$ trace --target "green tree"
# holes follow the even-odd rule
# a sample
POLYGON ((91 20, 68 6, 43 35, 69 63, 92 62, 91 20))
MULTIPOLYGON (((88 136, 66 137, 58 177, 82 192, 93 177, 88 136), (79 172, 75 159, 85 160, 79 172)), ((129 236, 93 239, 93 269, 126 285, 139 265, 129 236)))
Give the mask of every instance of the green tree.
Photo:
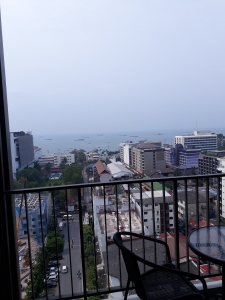
POLYGON ((65 156, 60 164, 60 167, 62 170, 66 167, 67 159, 65 156))
POLYGON ((75 164, 77 163, 73 164, 64 168, 62 172, 63 176, 64 183, 67 184, 76 184, 83 183, 82 168, 83 167, 79 164, 75 164))
POLYGON ((34 164, 34 168, 41 172, 41 167, 37 161, 35 161, 34 164))
POLYGON ((57 253, 57 249, 58 249, 58 253, 61 252, 63 252, 64 245, 64 241, 61 237, 57 229, 56 232, 56 236, 54 230, 53 230, 47 235, 47 239, 46 248, 47 252, 51 254, 57 253))
POLYGON ((26 168, 22 170, 17 172, 16 175, 16 179, 19 181, 24 180, 22 179, 26 178, 28 182, 28 188, 30 182, 38 182, 38 184, 40 183, 42 179, 42 175, 40 171, 35 168, 26 168))
POLYGON ((44 168, 44 172, 46 176, 50 175, 51 171, 51 164, 49 163, 47 163, 44 168))
POLYGON ((191 175, 196 175, 196 171, 195 167, 192 167, 190 170, 191 175))
POLYGON ((74 150, 69 153, 76 155, 75 156, 75 161, 78 163, 82 163, 86 161, 86 151, 83 149, 81 149, 77 150, 79 149, 74 149, 74 150))
POLYGON ((178 168, 176 168, 174 172, 174 176, 182 176, 183 175, 182 171, 178 168))

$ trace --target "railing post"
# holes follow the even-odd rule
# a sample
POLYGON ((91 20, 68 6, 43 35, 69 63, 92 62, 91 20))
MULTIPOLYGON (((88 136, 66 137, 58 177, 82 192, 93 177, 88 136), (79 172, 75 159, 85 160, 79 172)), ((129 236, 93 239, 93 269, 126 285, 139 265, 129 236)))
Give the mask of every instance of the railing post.
POLYGON ((177 179, 173 179, 173 198, 174 212, 174 239, 175 243, 174 247, 175 253, 175 264, 179 269, 179 234, 178 217, 178 202, 177 185, 177 179))
POLYGON ((5 73, 3 50, 1 19, 0 20, 0 66, 1 70, 0 75, 0 224, 1 228, 0 233, 0 273, 1 279, 0 283, 1 299, 8 300, 21 299, 21 295, 19 275, 18 252, 16 233, 15 211, 13 198, 10 194, 6 195, 4 191, 12 189, 12 177, 11 154, 9 136, 9 132, 8 111, 6 90, 5 73))

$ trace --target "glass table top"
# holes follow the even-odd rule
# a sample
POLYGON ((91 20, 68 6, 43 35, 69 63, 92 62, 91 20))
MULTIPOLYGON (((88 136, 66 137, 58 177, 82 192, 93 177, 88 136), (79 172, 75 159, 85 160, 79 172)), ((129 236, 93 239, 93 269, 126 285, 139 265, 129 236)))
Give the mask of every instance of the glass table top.
POLYGON ((217 261, 218 262, 225 263, 225 226, 213 226, 209 227, 203 227, 198 229, 191 232, 188 239, 190 248, 195 252, 197 251, 197 252, 201 257, 201 254, 211 258, 217 261))

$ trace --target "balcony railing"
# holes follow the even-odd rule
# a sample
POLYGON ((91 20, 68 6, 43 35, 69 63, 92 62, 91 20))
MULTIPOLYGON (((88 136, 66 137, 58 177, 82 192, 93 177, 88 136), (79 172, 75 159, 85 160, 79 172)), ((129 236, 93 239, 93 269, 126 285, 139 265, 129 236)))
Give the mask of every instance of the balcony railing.
MULTIPOLYGON (((22 286, 21 299, 28 295, 30 299, 37 299, 43 296, 47 299, 68 299, 85 298, 95 296, 106 298, 111 294, 123 297, 121 292, 125 290, 127 277, 122 257, 113 242, 113 234, 117 231, 131 231, 163 239, 168 243, 174 264, 183 270, 201 275, 209 282, 219 282, 221 274, 219 267, 202 260, 189 250, 186 240, 188 233, 195 228, 198 228, 204 219, 205 225, 221 225, 220 208, 221 200, 220 196, 221 180, 225 175, 221 174, 215 175, 209 175, 138 180, 120 181, 28 189, 16 190, 6 192, 15 200, 15 221, 19 226, 18 237, 19 241, 18 252, 20 275, 18 279, 22 286), (42 285, 48 278, 49 252, 62 252, 63 258, 56 257, 55 265, 59 267, 61 272, 63 266, 67 266, 68 273, 59 272, 57 286, 50 288, 42 285), (143 183, 150 182, 150 191, 145 190, 143 183), (21 221, 18 224, 19 210, 22 201, 21 221), (154 189, 154 182, 161 183, 161 188, 154 189), (187 184, 191 181, 195 184, 190 189, 187 184), (210 203, 212 199, 215 203, 212 210, 210 203), (52 235, 51 244, 48 236, 50 231, 52 235), (177 215, 182 209, 182 219, 177 215), (64 224, 62 230, 59 226, 60 221, 64 224), (179 201, 185 204, 178 208, 179 201), (69 217, 62 219, 63 213, 69 217), (213 178, 214 186, 209 185, 213 178), (64 243, 63 250, 61 243, 63 238, 64 243), (54 238, 60 234, 60 238, 54 238)), ((146 248, 136 240, 129 241, 144 258, 151 249, 146 248)), ((125 234, 124 240, 128 239, 125 234)))

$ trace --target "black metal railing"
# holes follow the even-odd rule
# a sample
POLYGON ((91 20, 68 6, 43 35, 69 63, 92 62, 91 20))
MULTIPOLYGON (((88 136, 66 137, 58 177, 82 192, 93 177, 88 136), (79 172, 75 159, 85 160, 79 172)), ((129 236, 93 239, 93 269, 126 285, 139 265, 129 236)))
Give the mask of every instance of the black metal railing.
MULTIPOLYGON (((22 298, 37 299, 41 297, 48 299, 67 299, 86 298, 92 296, 103 296, 111 293, 124 291, 126 283, 126 274, 122 259, 118 250, 113 243, 113 234, 117 231, 131 231, 164 239, 169 243, 171 254, 175 264, 182 269, 189 272, 194 272, 212 280, 216 276, 221 275, 220 269, 212 268, 209 262, 203 262, 190 251, 186 241, 187 234, 194 228, 204 225, 221 225, 221 180, 225 174, 217 174, 215 175, 206 175, 164 178, 156 179, 141 179, 135 180, 48 187, 7 191, 7 194, 11 194, 15 202, 16 220, 18 227, 18 250, 20 269, 20 279, 22 286, 22 298), (55 285, 52 280, 47 287, 50 263, 53 267, 59 267, 58 280, 55 285), (50 254, 62 252, 63 258, 56 255, 55 262, 51 263, 50 254), (201 267, 203 263, 207 264, 209 272, 201 274, 201 267), (21 216, 18 214, 22 199, 23 199, 21 216), (63 266, 67 266, 67 273, 62 272, 63 266), (182 212, 178 218, 178 211, 182 212)), ((146 250, 143 244, 141 256, 145 257, 146 250)))

